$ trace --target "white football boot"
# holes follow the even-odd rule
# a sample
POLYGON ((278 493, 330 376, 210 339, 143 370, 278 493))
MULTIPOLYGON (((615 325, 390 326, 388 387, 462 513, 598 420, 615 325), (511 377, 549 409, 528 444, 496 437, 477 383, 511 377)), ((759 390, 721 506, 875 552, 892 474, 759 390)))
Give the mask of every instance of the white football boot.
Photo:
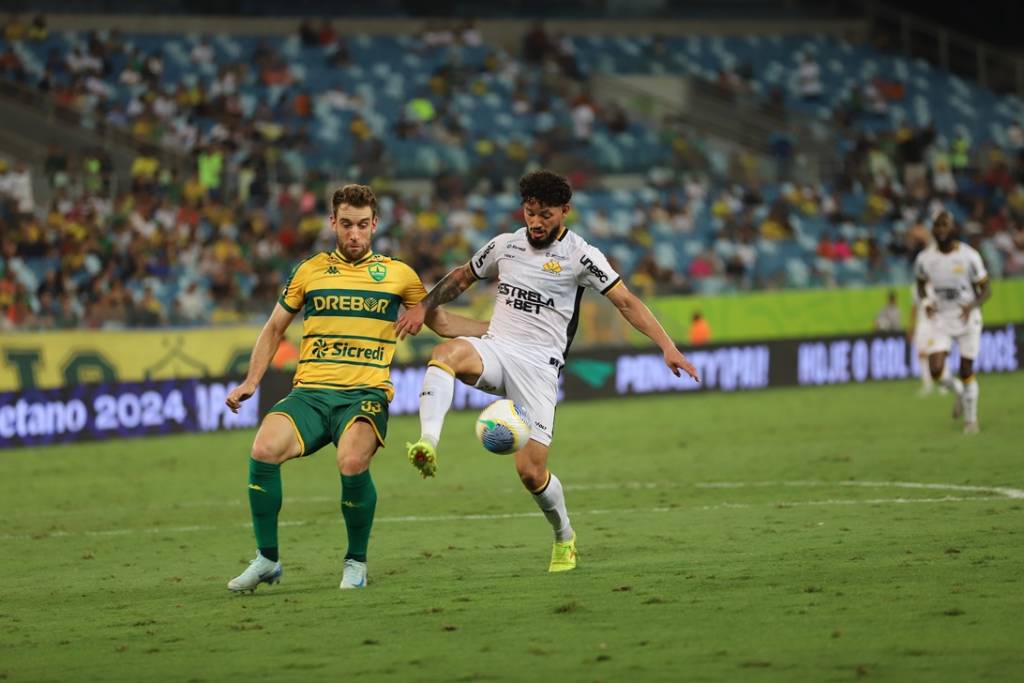
POLYGON ((367 563, 358 561, 354 559, 345 559, 344 564, 343 577, 339 587, 341 589, 358 589, 365 588, 367 584, 367 563))
POLYGON ((271 561, 258 553, 256 558, 250 562, 249 567, 238 576, 228 582, 228 589, 235 592, 254 591, 259 584, 264 583, 271 584, 278 583, 283 573, 283 568, 280 562, 271 561))

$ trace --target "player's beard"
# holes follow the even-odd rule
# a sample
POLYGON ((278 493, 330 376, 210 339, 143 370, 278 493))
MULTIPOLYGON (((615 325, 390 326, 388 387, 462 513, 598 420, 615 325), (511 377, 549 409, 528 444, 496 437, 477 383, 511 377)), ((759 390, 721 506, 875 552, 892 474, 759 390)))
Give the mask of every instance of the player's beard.
POLYGON ((944 253, 948 253, 952 248, 955 238, 951 235, 944 239, 940 239, 936 238, 936 243, 940 251, 944 253))
POLYGON ((558 233, 560 228, 552 229, 545 238, 538 240, 533 237, 529 228, 527 228, 527 232, 526 234, 528 242, 533 249, 543 249, 547 247, 555 241, 556 236, 558 233))
POLYGON ((348 245, 338 244, 338 251, 347 259, 352 262, 358 261, 365 257, 370 251, 370 244, 365 245, 359 253, 354 255, 350 254, 348 245))

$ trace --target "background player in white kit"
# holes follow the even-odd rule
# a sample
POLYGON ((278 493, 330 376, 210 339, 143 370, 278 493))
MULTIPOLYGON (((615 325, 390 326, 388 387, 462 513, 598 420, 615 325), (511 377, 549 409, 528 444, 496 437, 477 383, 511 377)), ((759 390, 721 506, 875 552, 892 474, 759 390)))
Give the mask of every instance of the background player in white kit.
POLYGON ((420 397, 421 440, 409 446, 409 458, 425 478, 436 472, 436 450, 445 416, 452 402, 455 378, 485 391, 507 397, 525 408, 532 422, 531 439, 514 455, 518 475, 554 529, 555 539, 549 571, 564 571, 576 568, 575 534, 570 524, 561 483, 547 468, 548 451, 552 439, 558 375, 577 327, 580 301, 586 286, 606 295, 628 322, 659 345, 668 368, 678 377, 681 369, 699 382, 695 368, 683 355, 645 304, 629 291, 601 252, 564 226, 573 193, 566 179, 550 171, 535 171, 519 180, 526 227, 494 237, 465 264, 448 273, 418 305, 404 312, 395 324, 399 337, 417 333, 431 310, 456 298, 478 279, 498 279, 497 297, 488 333, 479 339, 462 337, 441 343, 434 350, 426 372, 420 397))
POLYGON ((933 232, 935 243, 920 253, 915 261, 918 294, 932 327, 930 337, 925 340, 931 374, 934 380, 955 392, 953 418, 965 417, 964 433, 978 432, 977 408, 979 393, 978 383, 974 375, 973 362, 979 351, 982 327, 981 306, 991 295, 986 269, 979 253, 968 245, 956 239, 954 219, 948 211, 943 211, 934 219, 933 232), (954 338, 958 344, 961 358, 958 379, 942 376, 943 368, 954 338), (927 291, 930 284, 932 295, 927 291))

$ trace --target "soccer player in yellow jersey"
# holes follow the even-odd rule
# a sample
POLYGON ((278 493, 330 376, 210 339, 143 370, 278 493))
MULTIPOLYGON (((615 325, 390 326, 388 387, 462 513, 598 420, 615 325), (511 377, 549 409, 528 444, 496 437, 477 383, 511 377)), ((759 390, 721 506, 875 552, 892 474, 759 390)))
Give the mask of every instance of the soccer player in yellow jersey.
MULTIPOLYGON (((253 590, 261 583, 275 584, 283 574, 278 552, 277 526, 282 500, 280 465, 286 460, 311 454, 333 441, 337 448, 337 463, 341 478, 341 509, 349 538, 340 589, 366 587, 368 542, 376 503, 376 490, 369 471, 370 460, 386 436, 389 402, 395 393, 389 375, 396 344, 395 324, 401 307, 414 306, 427 294, 417 274, 406 264, 371 251, 371 240, 378 224, 376 197, 369 186, 346 185, 333 193, 330 223, 337 236, 337 249, 312 255, 295 267, 253 350, 246 379, 227 396, 226 403, 236 413, 241 402, 253 395, 292 319, 301 311, 303 316, 303 334, 293 390, 265 416, 250 451, 248 492, 258 553, 247 569, 227 584, 231 591, 253 590)), ((488 325, 439 310, 426 323, 441 336, 480 336, 488 325)))

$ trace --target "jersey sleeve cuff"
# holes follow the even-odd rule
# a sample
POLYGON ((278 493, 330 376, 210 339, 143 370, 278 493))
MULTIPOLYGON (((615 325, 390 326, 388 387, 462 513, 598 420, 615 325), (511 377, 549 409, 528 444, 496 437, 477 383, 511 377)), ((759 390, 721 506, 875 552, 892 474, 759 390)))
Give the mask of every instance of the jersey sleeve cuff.
POLYGON ((483 279, 477 272, 471 259, 468 263, 471 272, 475 279, 479 280, 483 279))
POLYGON ((622 282, 621 276, 615 278, 615 280, 602 290, 600 294, 605 295, 622 282))
POLYGON ((279 298, 278 303, 286 310, 291 313, 295 313, 299 310, 290 306, 285 300, 283 296, 279 298))

